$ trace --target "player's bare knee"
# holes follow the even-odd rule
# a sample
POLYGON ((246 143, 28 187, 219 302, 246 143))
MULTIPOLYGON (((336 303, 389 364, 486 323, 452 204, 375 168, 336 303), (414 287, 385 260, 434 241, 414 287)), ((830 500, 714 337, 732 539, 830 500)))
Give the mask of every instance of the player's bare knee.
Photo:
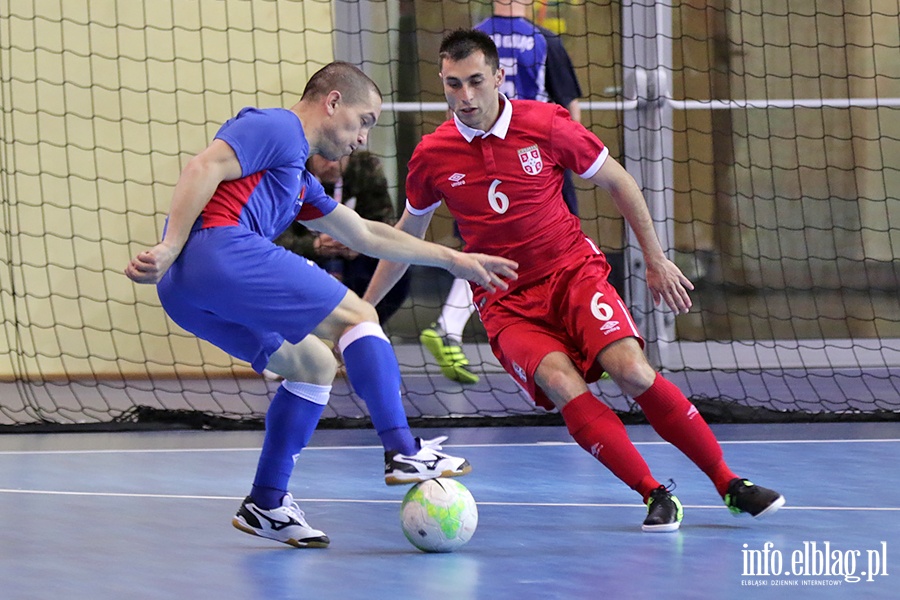
POLYGON ((624 393, 633 397, 641 394, 652 385, 657 373, 647 361, 642 354, 622 357, 608 365, 604 362, 604 366, 612 378, 619 386, 624 393))
POLYGON ((331 340, 336 343, 339 338, 348 330, 364 322, 379 323, 378 315, 374 306, 358 297, 354 292, 348 291, 347 295, 333 311, 316 329, 316 334, 320 336, 331 340))
POLYGON ((266 368, 290 381, 303 382, 318 385, 330 385, 333 381, 337 371, 337 360, 329 347, 319 339, 309 336, 297 344, 284 343, 278 351, 272 355, 266 368))
POLYGON ((598 357, 598 362, 602 367, 619 386, 625 394, 633 397, 642 393, 651 386, 656 376, 656 372, 649 363, 641 347, 635 338, 625 338, 616 341, 605 348, 598 357))
POLYGON ((567 356, 559 352, 549 353, 542 361, 535 372, 535 382, 557 406, 586 391, 587 387, 581 375, 567 356))
POLYGON ((357 321, 350 326, 354 326, 362 322, 373 322, 379 324, 379 318, 376 310, 374 306, 368 302, 360 300, 360 302, 357 308, 356 313, 357 321))
POLYGON ((578 377, 577 373, 559 370, 546 371, 536 378, 538 385, 550 396, 568 397, 572 394, 568 390, 573 387, 581 387, 580 382, 577 381, 578 377), (573 377, 576 379, 574 382, 573 377))
POLYGON ((291 380, 305 382, 318 385, 330 385, 333 381, 336 375, 338 366, 337 360, 331 350, 323 344, 323 348, 316 352, 310 354, 302 361, 298 372, 299 378, 291 380))

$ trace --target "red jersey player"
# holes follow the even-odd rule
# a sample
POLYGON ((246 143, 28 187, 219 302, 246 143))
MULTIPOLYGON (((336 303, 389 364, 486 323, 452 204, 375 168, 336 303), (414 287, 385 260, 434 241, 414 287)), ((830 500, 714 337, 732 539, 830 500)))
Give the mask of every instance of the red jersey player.
MULTIPOLYGON (((630 439, 621 420, 589 391, 586 383, 596 381, 604 371, 639 405, 658 434, 678 448, 708 475, 731 511, 759 517, 774 512, 785 503, 782 495, 736 476, 726 464, 719 444, 701 415, 677 387, 652 369, 643 352, 643 342, 625 305, 608 279, 609 266, 594 242, 582 233, 579 220, 568 211, 560 192, 566 167, 609 192, 616 206, 637 235, 647 266, 646 280, 656 303, 663 301, 676 313, 689 311, 691 283, 663 253, 643 197, 634 179, 612 158, 600 140, 556 106, 542 102, 509 100, 498 92, 504 76, 493 41, 478 31, 460 30, 445 36, 440 49, 441 76, 447 101, 455 117, 421 140, 409 164, 406 209, 397 227, 422 237, 437 206, 444 201, 456 220, 467 251, 496 254, 519 262, 519 277, 507 290, 490 295, 476 286, 473 293, 493 351, 504 367, 542 408, 559 409, 573 438, 631 488, 640 493, 649 510, 642 529, 651 532, 677 531, 682 518, 682 504, 652 474, 630 439)), ((364 297, 375 303, 402 273, 406 265, 382 262, 364 297)))

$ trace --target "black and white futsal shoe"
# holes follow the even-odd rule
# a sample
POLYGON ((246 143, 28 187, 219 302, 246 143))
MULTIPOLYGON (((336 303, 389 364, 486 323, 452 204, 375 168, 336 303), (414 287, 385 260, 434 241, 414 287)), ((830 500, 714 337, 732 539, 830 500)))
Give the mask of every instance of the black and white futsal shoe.
POLYGON ((330 541, 327 535, 323 532, 310 527, 305 519, 305 515, 294 500, 289 492, 283 497, 281 506, 271 509, 262 509, 255 505, 249 496, 244 500, 232 521, 234 527, 249 534, 274 540, 299 548, 324 548, 328 546, 330 541))
POLYGON ((470 472, 472 467, 466 459, 452 456, 441 451, 441 444, 447 439, 446 435, 429 440, 416 439, 420 449, 413 455, 404 455, 397 451, 385 451, 385 481, 387 485, 393 485, 412 484, 431 479, 442 477, 456 477, 465 475, 470 472))

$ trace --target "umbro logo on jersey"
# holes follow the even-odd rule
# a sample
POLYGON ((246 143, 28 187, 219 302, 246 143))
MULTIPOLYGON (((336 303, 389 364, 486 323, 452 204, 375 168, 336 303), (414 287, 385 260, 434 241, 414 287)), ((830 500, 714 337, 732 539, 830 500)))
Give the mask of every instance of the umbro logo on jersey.
POLYGON ((607 335, 620 330, 620 326, 619 321, 611 320, 604 323, 600 328, 603 333, 607 335))
POLYGON ((451 181, 451 187, 456 187, 466 184, 465 179, 466 175, 458 172, 452 175, 447 179, 451 181))
POLYGON ((536 144, 531 146, 517 150, 518 156, 522 167, 526 174, 531 175, 537 175, 542 171, 543 163, 541 154, 538 146, 536 144))

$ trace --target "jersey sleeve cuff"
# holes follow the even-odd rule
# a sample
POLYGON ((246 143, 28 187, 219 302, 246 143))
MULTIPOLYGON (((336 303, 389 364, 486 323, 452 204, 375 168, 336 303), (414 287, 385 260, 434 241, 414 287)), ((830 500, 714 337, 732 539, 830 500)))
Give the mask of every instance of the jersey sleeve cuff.
POLYGON ((218 139, 229 145, 237 158, 242 170, 241 176, 244 177, 250 174, 248 173, 244 173, 244 158, 242 149, 239 143, 227 132, 216 134, 214 139, 218 139))
POLYGON ((599 170, 605 162, 609 155, 609 151, 608 148, 604 147, 600 154, 591 166, 583 173, 578 175, 584 179, 588 179, 594 176, 599 170))
POLYGON ((412 206, 409 200, 407 198, 406 203, 406 207, 407 211, 414 215, 419 216, 424 215, 437 209, 440 205, 441 201, 436 202, 433 204, 423 209, 419 209, 412 206))

